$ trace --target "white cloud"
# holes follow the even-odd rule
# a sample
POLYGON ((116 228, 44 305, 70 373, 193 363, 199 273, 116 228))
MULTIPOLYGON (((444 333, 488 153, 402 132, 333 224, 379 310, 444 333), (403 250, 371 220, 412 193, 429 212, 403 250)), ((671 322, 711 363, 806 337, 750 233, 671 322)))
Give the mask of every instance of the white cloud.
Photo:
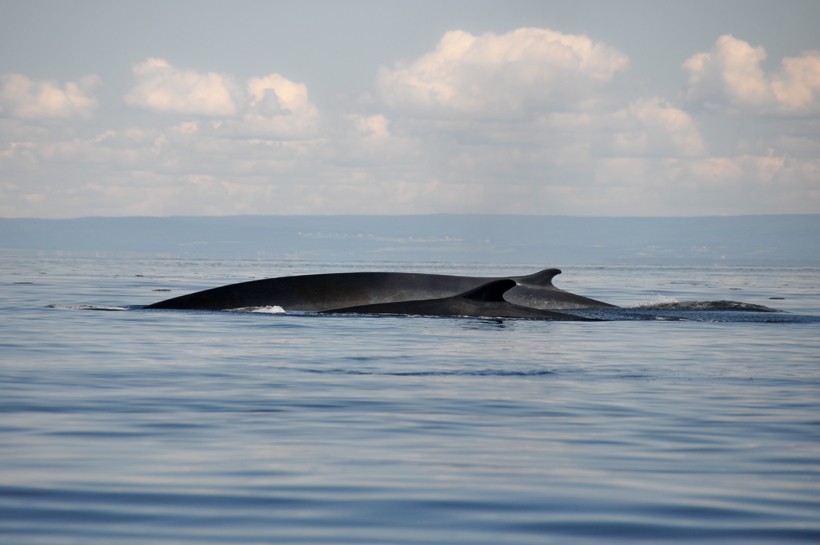
POLYGON ((316 131, 320 111, 309 101, 307 86, 290 80, 279 74, 275 73, 262 77, 251 77, 243 85, 230 76, 211 72, 206 73, 177 69, 164 59, 150 58, 133 66, 136 83, 125 97, 125 102, 130 106, 160 113, 199 117, 210 117, 220 121, 218 128, 227 136, 234 138, 271 138, 284 139, 309 137, 316 131))
POLYGON ((820 51, 805 52, 801 57, 787 58, 783 59, 781 69, 772 82, 772 90, 778 102, 788 111, 796 111, 817 110, 820 103, 820 51))
POLYGON ((445 33, 435 50, 410 63, 381 69, 378 84, 380 96, 389 107, 436 113, 444 111, 485 117, 521 115, 533 110, 560 110, 586 107, 596 99, 594 91, 611 80, 616 73, 626 68, 629 60, 616 49, 581 35, 564 34, 547 29, 535 28, 522 28, 500 35, 489 33, 477 36, 461 31, 452 31, 445 33))
POLYGON ((784 58, 778 72, 767 74, 762 66, 767 56, 763 46, 755 47, 730 35, 722 35, 710 51, 695 54, 684 62, 683 67, 689 74, 687 95, 690 100, 702 101, 712 106, 726 106, 739 111, 764 113, 815 113, 820 111, 820 52, 807 52, 798 57, 784 58))
POLYGON ((705 215, 817 213, 820 205, 820 190, 812 180, 820 179, 820 160, 801 160, 783 155, 740 155, 729 157, 706 157, 686 159, 670 158, 606 158, 594 161, 596 183, 593 191, 581 192, 579 187, 573 188, 576 193, 571 197, 577 207, 583 206, 589 213, 606 215, 615 202, 621 215, 705 215))
MULTIPOLYGON (((134 66, 135 83, 125 99, 135 108, 152 112, 141 128, 125 128, 100 115, 94 124, 38 123, 0 115, 0 175, 0 192, 0 216, 54 216, 144 214, 394 214, 435 212, 630 215, 820 212, 818 141, 815 124, 792 115, 764 116, 742 114, 812 111, 817 102, 813 53, 783 61, 781 70, 768 74, 764 69, 765 51, 730 37, 722 38, 712 51, 695 55, 686 64, 690 73, 689 98, 732 109, 741 116, 715 116, 659 96, 642 96, 623 73, 629 60, 615 49, 588 38, 541 29, 520 29, 506 34, 474 36, 460 31, 447 32, 431 51, 410 62, 383 69, 374 83, 374 99, 348 103, 339 110, 321 111, 310 101, 308 85, 274 72, 242 80, 223 74, 178 69, 163 59, 148 59, 134 66)), ((68 84, 48 84, 67 94, 68 84)), ((11 103, 4 99, 4 112, 11 113, 11 103)))
POLYGON ((251 96, 250 105, 262 114, 273 115, 283 112, 300 113, 314 108, 308 101, 307 87, 303 84, 293 82, 278 74, 273 74, 262 78, 255 77, 248 80, 248 89, 251 96))
POLYGON ((165 60, 156 58, 150 58, 131 67, 136 81, 135 87, 125 96, 125 101, 129 106, 158 112, 208 116, 233 116, 237 110, 234 97, 236 91, 229 78, 215 73, 200 73, 190 70, 177 69, 165 60))
POLYGON ((614 133, 612 136, 610 153, 623 156, 658 156, 687 157, 698 156, 706 153, 706 148, 694 119, 686 112, 669 104, 657 97, 646 99, 638 99, 627 107, 617 112, 612 116, 614 133))
POLYGON ((88 117, 97 107, 96 91, 102 83, 98 76, 91 75, 72 82, 61 83, 53 81, 35 81, 22 74, 10 74, 0 77, 0 113, 23 119, 65 119, 75 117, 88 117))
POLYGON ((358 131, 368 139, 379 141, 386 139, 390 137, 389 125, 389 121, 383 114, 375 114, 377 115, 363 116, 356 115, 352 118, 358 131))
POLYGON ((250 78, 247 83, 247 89, 249 96, 248 109, 245 114, 240 130, 253 134, 275 137, 307 137, 315 131, 319 116, 318 109, 309 101, 307 86, 302 83, 297 83, 275 73, 264 77, 250 78))

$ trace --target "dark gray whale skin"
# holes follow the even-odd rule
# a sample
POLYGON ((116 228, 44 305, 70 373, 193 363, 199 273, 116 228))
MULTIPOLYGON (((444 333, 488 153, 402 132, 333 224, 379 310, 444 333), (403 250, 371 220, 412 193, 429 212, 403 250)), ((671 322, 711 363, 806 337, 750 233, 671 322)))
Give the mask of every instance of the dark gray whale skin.
POLYGON ((326 311, 322 313, 345 314, 379 314, 418 316, 455 317, 513 318, 517 319, 550 320, 591 321, 592 320, 568 314, 516 305, 503 299, 504 294, 517 285, 513 279, 501 279, 489 282, 460 295, 443 298, 363 305, 326 311))
POLYGON ((310 311, 317 312, 365 305, 447 298, 462 294, 496 280, 509 279, 515 282, 514 286, 504 292, 504 298, 507 302, 536 309, 553 310, 614 307, 608 304, 561 290, 552 285, 552 279, 562 272, 554 267, 531 275, 503 277, 477 277, 395 272, 359 272, 319 274, 282 277, 250 281, 222 286, 161 301, 144 307, 149 309, 218 310, 279 305, 287 311, 310 311))

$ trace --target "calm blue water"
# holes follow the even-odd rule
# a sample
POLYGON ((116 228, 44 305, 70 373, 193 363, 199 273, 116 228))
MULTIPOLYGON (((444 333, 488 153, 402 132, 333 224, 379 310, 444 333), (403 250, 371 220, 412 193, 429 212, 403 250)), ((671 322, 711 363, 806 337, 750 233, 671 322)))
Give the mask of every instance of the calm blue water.
POLYGON ((497 267, 471 265, 188 260, 133 258, 20 257, 3 256, 0 286, 0 542, 12 544, 193 543, 565 544, 586 543, 820 543, 820 268, 573 267, 553 262, 497 267), (683 313, 686 320, 623 320, 587 323, 384 317, 354 317, 129 310, 117 312, 88 311, 84 307, 141 305, 199 289, 259 277, 351 270, 401 270, 484 275, 526 274, 547 266, 562 266, 558 287, 630 308, 653 303, 731 300, 776 307, 786 313, 683 313))

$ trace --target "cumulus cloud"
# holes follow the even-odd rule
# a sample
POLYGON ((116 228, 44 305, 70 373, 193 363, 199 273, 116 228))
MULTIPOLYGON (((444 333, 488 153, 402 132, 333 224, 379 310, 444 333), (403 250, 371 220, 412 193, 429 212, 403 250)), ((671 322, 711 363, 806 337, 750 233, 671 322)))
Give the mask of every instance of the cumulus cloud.
POLYGON ((462 31, 452 31, 445 33, 435 50, 409 63, 400 63, 391 68, 381 68, 378 84, 380 98, 391 107, 438 113, 445 111, 473 115, 521 115, 532 109, 557 110, 578 108, 595 99, 594 91, 628 65, 628 58, 614 48, 581 35, 564 34, 543 28, 522 28, 500 35, 489 33, 478 36, 462 31))
POLYGON ((746 111, 790 113, 807 113, 820 111, 820 52, 814 51, 805 52, 801 56, 782 59, 779 70, 767 74, 762 65, 768 55, 762 46, 755 47, 731 35, 722 35, 710 51, 697 53, 684 62, 683 67, 689 74, 687 95, 690 100, 702 101, 714 107, 724 106, 737 110, 746 111))
POLYGON ((706 148, 694 119, 689 114, 657 97, 638 99, 612 116, 613 132, 610 153, 625 156, 660 156, 687 157, 698 156, 706 153, 706 148))
POLYGON ((277 73, 259 77, 252 77, 243 83, 228 75, 210 72, 206 73, 176 68, 164 59, 150 58, 133 66, 135 85, 125 97, 125 102, 130 106, 159 113, 198 117, 208 117, 219 120, 223 133, 239 137, 304 138, 315 130, 319 115, 318 109, 309 101, 307 86, 303 83, 294 82, 277 73))
POLYGON ((278 74, 272 74, 266 77, 256 77, 249 79, 247 87, 251 96, 250 105, 261 113, 269 115, 285 112, 297 113, 312 109, 312 105, 308 101, 307 88, 305 84, 295 83, 278 74))
POLYGON ((136 83, 134 87, 125 97, 125 101, 129 106, 158 112, 208 116, 233 116, 237 110, 234 97, 235 89, 229 78, 215 73, 203 73, 175 68, 164 59, 150 58, 132 66, 132 70, 136 83))
POLYGON ((265 77, 250 78, 247 83, 247 90, 249 95, 248 110, 244 117, 244 128, 249 131, 272 136, 288 136, 307 135, 315 128, 318 117, 318 110, 308 99, 308 92, 306 84, 294 82, 278 74, 274 73, 265 77))
MULTIPOLYGON (((136 129, 116 125, 35 123, 22 119, 24 110, 4 94, 0 119, 0 172, 14 172, 16 176, 0 177, 0 215, 236 214, 489 213, 636 215, 813 212, 820 210, 818 144, 814 119, 805 122, 794 115, 741 115, 761 112, 796 113, 817 111, 816 56, 813 52, 784 60, 777 71, 764 70, 765 50, 728 36, 720 39, 712 50, 692 56, 685 65, 690 75, 687 97, 740 113, 735 116, 702 116, 703 109, 665 97, 637 95, 625 72, 629 60, 615 49, 589 38, 542 29, 520 29, 504 34, 473 35, 459 31, 448 32, 418 59, 382 68, 367 99, 322 112, 310 100, 309 85, 271 71, 242 80, 227 74, 177 68, 164 59, 147 59, 134 65, 134 81, 125 101, 153 118, 136 129)), ((34 99, 46 88, 70 95, 69 83, 28 82, 27 104, 60 103, 34 99)), ((92 86, 82 95, 93 98, 92 86)))
POLYGON ((782 68, 772 82, 772 90, 778 102, 787 110, 792 111, 817 110, 820 100, 820 51, 805 52, 801 57, 785 58, 782 62, 782 68))
POLYGON ((33 80, 22 74, 11 74, 0 77, 0 112, 9 116, 24 119, 65 119, 75 117, 88 117, 97 107, 97 99, 95 94, 101 83, 101 78, 94 75, 86 76, 76 81, 61 83, 53 81, 39 81, 33 80))
POLYGON ((364 116, 358 115, 352 116, 356 129, 368 139, 378 141, 386 139, 390 137, 389 124, 389 120, 382 114, 364 116))

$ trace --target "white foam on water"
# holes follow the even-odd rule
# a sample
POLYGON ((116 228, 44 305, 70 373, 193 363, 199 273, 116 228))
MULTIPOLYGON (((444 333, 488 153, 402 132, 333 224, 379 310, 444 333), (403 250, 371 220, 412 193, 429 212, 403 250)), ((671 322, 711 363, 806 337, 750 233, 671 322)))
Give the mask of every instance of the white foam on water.
POLYGON ((48 308, 70 310, 83 310, 106 311, 122 311, 129 310, 129 307, 117 306, 95 305, 72 305, 54 304, 50 304, 45 306, 48 308))
POLYGON ((650 301, 639 303, 634 308, 650 308, 655 307, 659 305, 673 305, 679 303, 679 300, 673 297, 669 297, 657 294, 656 294, 655 298, 650 301))
POLYGON ((256 313, 275 314, 287 314, 284 308, 278 305, 271 305, 273 306, 254 307, 246 310, 256 313))

